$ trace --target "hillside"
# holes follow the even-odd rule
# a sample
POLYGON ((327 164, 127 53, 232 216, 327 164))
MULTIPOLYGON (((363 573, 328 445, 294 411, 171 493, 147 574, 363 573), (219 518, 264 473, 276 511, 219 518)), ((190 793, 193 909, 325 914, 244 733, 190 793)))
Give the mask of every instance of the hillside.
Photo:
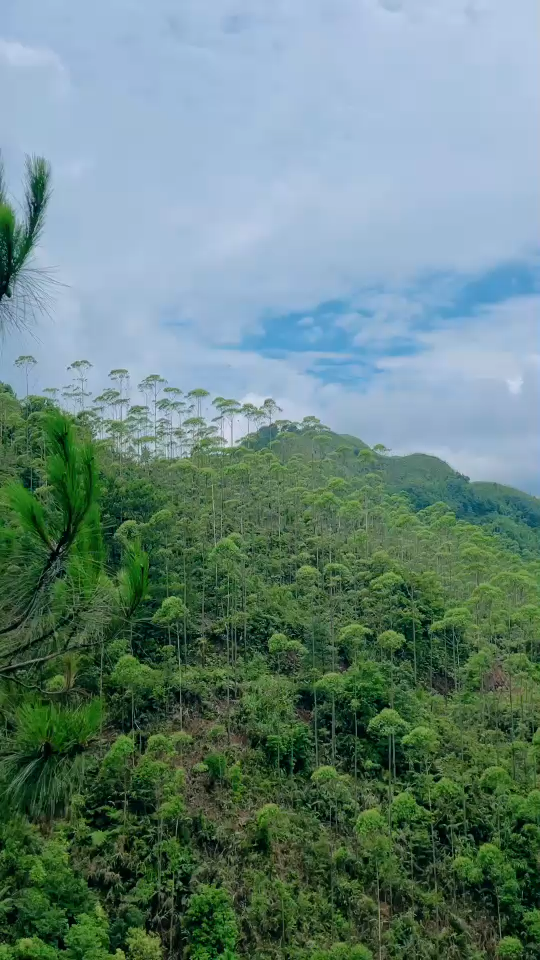
POLYGON ((420 453, 402 457, 386 457, 383 468, 389 484, 397 492, 405 492, 416 509, 421 509, 439 500, 446 502, 458 518, 481 524, 504 537, 520 550, 537 554, 540 549, 540 500, 519 490, 495 483, 480 481, 473 481, 453 470, 445 462, 420 453))
MULTIPOLYGON (((406 494, 415 510, 419 510, 438 502, 445 502, 459 519, 485 526, 492 532, 502 536, 509 545, 528 555, 540 556, 540 499, 519 490, 496 483, 474 481, 454 470, 445 462, 436 457, 419 453, 402 456, 375 453, 367 459, 384 477, 386 483, 393 492, 406 494)), ((326 455, 340 456, 347 473, 353 475, 365 472, 366 460, 360 453, 369 449, 365 443, 356 437, 325 431, 323 448, 326 455)), ((255 441, 257 449, 269 443, 287 451, 287 456, 294 455, 295 450, 305 455, 311 455, 311 440, 294 432, 287 436, 287 442, 278 436, 275 427, 272 440, 267 428, 262 428, 260 441, 255 441)), ((285 427, 285 433, 289 434, 289 428, 285 427)))
MULTIPOLYGON (((540 560, 525 555, 481 524, 458 519, 435 492, 456 482, 488 504, 492 485, 472 485, 435 458, 378 456, 354 438, 331 434, 315 423, 255 432, 242 445, 225 445, 226 415, 217 430, 195 411, 175 435, 171 413, 159 428, 157 403, 142 425, 140 410, 108 421, 87 410, 65 415, 47 398, 18 399, 5 391, 0 409, 0 890, 0 960, 266 960, 537 960, 540 956, 540 643, 540 560), (428 487, 433 504, 413 503, 406 484, 428 487)), ((519 510, 523 495, 497 487, 493 503, 519 510)))

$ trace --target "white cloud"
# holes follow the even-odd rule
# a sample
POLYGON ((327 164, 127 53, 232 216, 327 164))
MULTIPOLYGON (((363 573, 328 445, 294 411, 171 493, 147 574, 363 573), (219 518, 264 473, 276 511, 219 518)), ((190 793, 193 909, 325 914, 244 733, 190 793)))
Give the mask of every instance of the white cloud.
POLYGON ((163 300, 177 301, 183 311, 210 327, 227 325, 231 332, 253 324, 260 309, 286 310, 344 294, 365 281, 391 278, 431 267, 474 269, 515 254, 536 241, 538 130, 535 23, 538 18, 537 0, 523 0, 518 18, 505 0, 488 0, 483 14, 471 19, 471 4, 455 0, 403 3, 394 13, 369 0, 299 0, 294 4, 220 0, 210 5, 188 0, 179 12, 165 0, 147 6, 97 0, 88 10, 59 0, 52 11, 33 0, 23 8, 14 7, 10 34, 24 36, 29 24, 44 46, 60 51, 73 76, 73 105, 59 113, 56 105, 48 105, 52 130, 45 134, 30 109, 19 122, 31 147, 47 149, 61 161, 76 148, 97 162, 75 207, 70 194, 68 223, 59 193, 49 235, 55 261, 76 271, 77 286, 95 290, 96 273, 103 275, 103 285, 124 300, 146 268, 152 276, 151 288, 137 293, 153 316, 163 300), (126 252, 119 249, 119 229, 102 231, 104 209, 121 230, 126 252), (69 234, 84 220, 85 230, 74 246, 69 234))
MULTIPOLYGON (((214 393, 256 403, 273 395, 287 418, 296 420, 313 413, 339 432, 350 433, 371 444, 383 442, 397 454, 423 451, 439 456, 474 479, 496 479, 540 493, 540 384, 535 350, 540 297, 516 298, 483 311, 471 320, 457 319, 448 328, 426 334, 423 354, 379 362, 379 373, 374 379, 362 381, 365 371, 359 366, 357 384, 322 383, 312 374, 315 364, 354 361, 354 356, 327 351, 291 352, 285 359, 271 359, 250 351, 216 347, 186 330, 179 341, 174 331, 161 330, 140 349, 136 336, 107 353, 107 368, 127 365, 135 386, 147 373, 159 371, 186 391, 196 386, 209 386, 214 393), (508 381, 521 381, 520 391, 510 395, 508 381)), ((4 354, 0 375, 11 377, 11 365, 18 352, 34 353, 40 364, 35 370, 41 386, 67 382, 66 366, 76 357, 96 357, 95 345, 85 332, 82 317, 74 302, 56 323, 56 338, 62 349, 52 359, 49 344, 35 344, 28 337, 23 344, 11 344, 11 355, 4 354)), ((105 381, 105 367, 91 372, 90 388, 99 393, 105 381)), ((134 317, 133 329, 142 331, 134 317)))
POLYGON ((523 378, 520 376, 513 378, 508 378, 506 382, 508 387, 509 393, 513 395, 520 395, 524 382, 523 378))
POLYGON ((32 68, 51 67, 59 73, 64 74, 65 68, 61 60, 54 51, 46 47, 33 47, 14 41, 5 40, 0 37, 0 61, 11 67, 20 68, 32 68))
MULTIPOLYGON (((57 174, 43 256, 68 288, 59 291, 54 324, 40 324, 40 367, 45 381, 59 383, 74 356, 89 356, 103 376, 112 365, 130 365, 136 379, 154 369, 183 384, 210 383, 223 392, 275 394, 293 411, 324 413, 338 426, 393 447, 434 448, 444 434, 448 449, 464 459, 489 443, 495 471, 524 481, 533 475, 534 443, 515 455, 510 421, 516 437, 524 437, 523 412, 534 391, 534 373, 521 354, 524 343, 532 353, 529 328, 509 326, 505 341, 478 325, 423 335, 423 356, 380 361, 380 373, 364 398, 335 385, 321 386, 309 372, 310 357, 276 361, 220 347, 238 342, 270 312, 311 311, 319 302, 352 295, 351 317, 342 321, 359 346, 378 346, 409 329, 419 307, 405 294, 371 294, 369 321, 359 314, 365 304, 355 296, 360 288, 406 289, 408 279, 429 270, 475 272, 533 249, 538 241, 540 111, 537 66, 540 9, 536 0, 521 0, 519 14, 507 0, 276 0, 156 1, 150 4, 97 0, 92 5, 28 0, 3 14, 0 82, 14 91, 2 115, 2 135, 10 179, 16 180, 24 151, 45 153, 57 174), (193 322, 193 329, 160 327, 162 316, 193 322), (59 98, 55 76, 70 78, 69 96, 59 98), (499 426, 482 418, 505 403, 499 426)), ((0 376, 11 376, 11 355, 21 344, 13 342, 0 360, 0 376)))
POLYGON ((422 334, 422 352, 415 355, 378 359, 379 373, 361 396, 351 403, 351 395, 329 410, 331 420, 371 443, 381 440, 396 453, 423 451, 440 456, 475 479, 493 479, 524 487, 540 494, 540 384, 537 361, 534 352, 538 339, 538 318, 540 314, 540 295, 512 299, 482 310, 472 318, 454 318, 445 328, 422 334))
POLYGON ((416 342, 421 351, 413 356, 394 356, 380 358, 377 362, 378 369, 388 372, 397 372, 411 380, 421 377, 424 382, 436 386, 443 379, 455 378, 456 383, 490 380, 507 385, 522 385, 524 372, 531 369, 531 356, 538 330, 540 299, 535 296, 513 298, 478 310, 472 317, 450 319, 437 329, 417 333, 416 342))
POLYGON ((351 311, 337 318, 335 324, 354 335, 353 340, 354 346, 361 347, 369 345, 371 350, 384 345, 391 339, 402 337, 408 333, 413 322, 419 320, 425 313, 427 304, 419 297, 395 292, 369 292, 355 299, 358 311, 351 311))

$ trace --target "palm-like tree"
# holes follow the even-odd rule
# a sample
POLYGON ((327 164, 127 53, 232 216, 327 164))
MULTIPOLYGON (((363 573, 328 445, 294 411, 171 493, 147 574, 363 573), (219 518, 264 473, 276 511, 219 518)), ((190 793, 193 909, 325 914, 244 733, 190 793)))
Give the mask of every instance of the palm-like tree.
POLYGON ((30 320, 34 310, 47 308, 47 279, 39 270, 30 265, 44 226, 45 215, 51 192, 51 173, 49 164, 41 157, 27 156, 24 183, 24 199, 22 216, 18 217, 14 205, 8 201, 3 164, 0 157, 0 332, 12 326, 23 326, 30 320))
POLYGON ((91 741, 99 735, 101 722, 101 701, 95 700, 75 708, 51 703, 25 703, 16 710, 12 719, 12 733, 4 740, 0 762, 0 776, 4 782, 6 798, 21 811, 33 817, 43 816, 51 818, 62 813, 71 796, 80 789, 85 767, 85 751, 91 741))

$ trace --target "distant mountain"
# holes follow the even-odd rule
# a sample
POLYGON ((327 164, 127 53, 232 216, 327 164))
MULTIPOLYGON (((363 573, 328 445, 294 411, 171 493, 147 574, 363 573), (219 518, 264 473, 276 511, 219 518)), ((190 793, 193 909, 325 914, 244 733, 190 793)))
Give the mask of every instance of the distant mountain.
POLYGON ((540 499, 517 489, 493 482, 471 480, 437 457, 421 453, 399 456, 372 451, 360 438, 325 430, 319 432, 298 430, 292 423, 280 429, 263 427, 250 440, 249 445, 257 449, 269 445, 277 452, 281 449, 288 457, 293 455, 341 457, 343 470, 349 474, 365 472, 368 466, 381 472, 387 485, 393 492, 406 494, 415 510, 421 510, 437 502, 445 502, 459 518, 485 526, 490 532, 497 533, 522 554, 540 556, 540 499))

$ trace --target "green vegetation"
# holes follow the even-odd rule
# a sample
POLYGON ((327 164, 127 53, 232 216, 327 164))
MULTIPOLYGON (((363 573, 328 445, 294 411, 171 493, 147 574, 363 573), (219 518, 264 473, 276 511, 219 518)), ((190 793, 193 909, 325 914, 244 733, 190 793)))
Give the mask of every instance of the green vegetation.
MULTIPOLYGON (((362 441, 352 436, 336 434, 325 429, 323 444, 326 457, 340 458, 341 469, 350 477, 362 473, 368 464, 381 473, 389 490, 400 495, 405 494, 414 510, 421 510, 438 502, 445 502, 459 519, 484 526, 491 532, 501 536, 509 546, 528 556, 540 556, 540 499, 515 489, 497 483, 473 482, 436 457, 418 453, 405 456, 393 456, 380 444, 371 449, 362 441)), ((310 456, 311 437, 293 424, 278 422, 270 427, 264 426, 252 441, 254 447, 293 445, 296 451, 310 456)))
POLYGON ((2 160, 0 155, 0 334, 13 327, 27 325, 34 311, 47 307, 47 277, 31 263, 43 229, 45 216, 50 196, 51 171, 48 163, 42 157, 26 157, 26 163, 22 217, 18 217, 15 207, 8 197, 2 160))
POLYGON ((0 959, 7 960, 163 960, 184 957, 194 960, 406 960, 540 958, 540 603, 537 500, 496 485, 470 483, 432 457, 397 458, 331 432, 313 418, 288 424, 270 399, 261 410, 195 390, 185 396, 154 374, 140 384, 144 403, 129 403, 127 370, 111 371, 111 385, 91 404, 87 361, 76 361, 61 413, 54 390, 19 400, 8 386, 0 391, 0 781, 0 959), (249 427, 242 441, 234 434, 240 412, 249 427))

